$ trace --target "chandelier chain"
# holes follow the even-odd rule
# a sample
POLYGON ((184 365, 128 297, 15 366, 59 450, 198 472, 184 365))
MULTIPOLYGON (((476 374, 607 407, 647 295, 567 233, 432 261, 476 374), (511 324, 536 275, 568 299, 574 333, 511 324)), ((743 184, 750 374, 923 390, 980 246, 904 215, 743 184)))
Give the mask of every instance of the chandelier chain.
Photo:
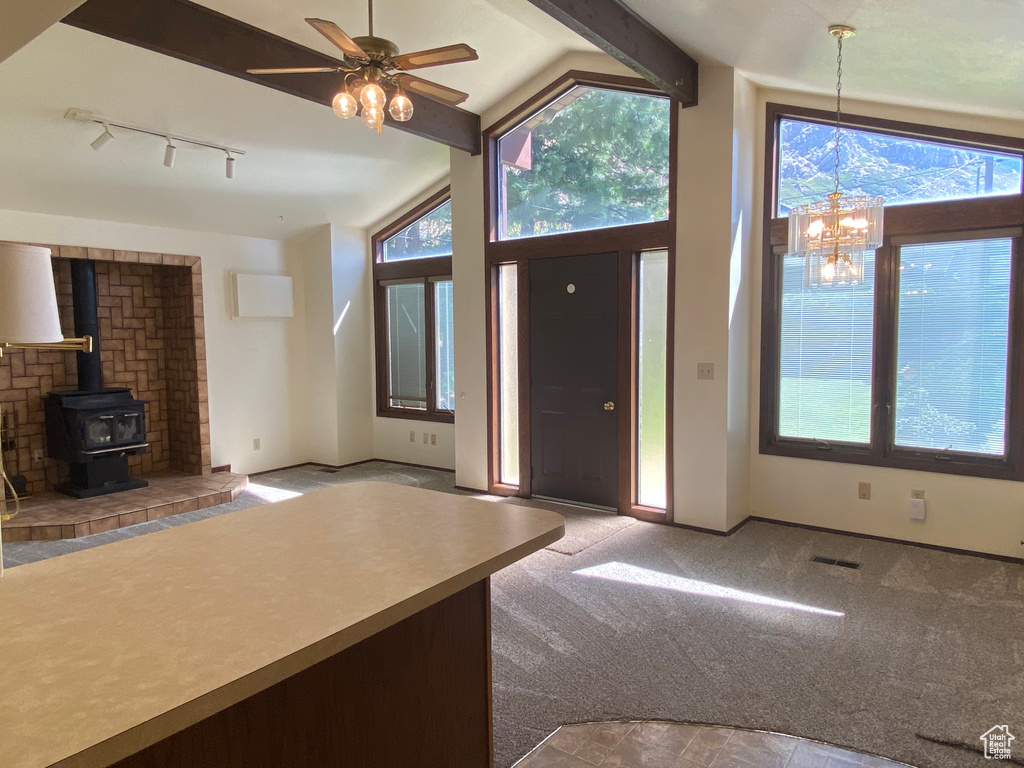
POLYGON ((835 153, 834 180, 835 192, 839 192, 839 165, 840 161, 841 119, 842 62, 843 58, 842 50, 843 44, 843 34, 837 37, 838 44, 837 67, 836 104, 836 120, 834 137, 835 153))

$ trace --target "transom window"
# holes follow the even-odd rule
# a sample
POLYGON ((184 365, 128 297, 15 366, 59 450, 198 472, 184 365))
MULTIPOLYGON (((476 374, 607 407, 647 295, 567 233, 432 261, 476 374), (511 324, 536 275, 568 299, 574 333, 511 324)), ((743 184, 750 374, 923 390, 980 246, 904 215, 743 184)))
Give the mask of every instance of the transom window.
MULTIPOLYGON (((1021 193, 1022 160, 1021 155, 843 126, 841 133, 840 188, 853 195, 883 196, 886 206, 954 200, 997 195, 1016 195, 1021 193)), ((777 216, 786 216, 791 208, 821 199, 834 188, 834 126, 813 121, 784 117, 778 122, 777 216)))
POLYGON ((498 141, 499 240, 506 240, 667 220, 668 214, 670 103, 667 97, 580 84, 568 90, 503 135, 498 141))
MULTIPOLYGON (((1024 384, 1017 373, 1024 359, 1023 309, 1024 277, 1020 251, 1024 220, 1024 196, 1021 192, 1023 141, 845 116, 847 122, 872 124, 845 129, 840 189, 856 194, 880 194, 886 197, 884 245, 867 256, 857 279, 829 283, 813 279, 809 271, 821 266, 788 252, 786 219, 766 217, 760 449, 763 453, 1024 480, 1024 384)), ((781 218, 789 208, 830 192, 834 165, 831 127, 824 124, 827 113, 768 104, 768 132, 775 131, 777 157, 766 159, 769 189, 765 207, 781 218)))
POLYGON ((383 261, 388 262, 440 256, 452 256, 451 215, 451 201, 447 200, 384 241, 381 246, 381 254, 383 261))
POLYGON ((449 190, 445 189, 408 213, 373 237, 376 335, 377 415, 453 422, 455 401, 453 337, 453 291, 451 256, 451 208, 449 190))

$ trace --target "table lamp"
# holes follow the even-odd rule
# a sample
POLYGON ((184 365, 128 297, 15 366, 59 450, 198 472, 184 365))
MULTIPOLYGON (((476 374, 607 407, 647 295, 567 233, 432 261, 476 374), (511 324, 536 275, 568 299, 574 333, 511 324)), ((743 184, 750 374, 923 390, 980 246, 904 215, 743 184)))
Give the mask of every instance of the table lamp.
MULTIPOLYGON (((91 351, 93 340, 89 337, 65 339, 61 330, 49 248, 12 243, 0 242, 0 357, 4 349, 23 348, 91 351)), ((4 491, 0 496, 0 521, 8 520, 20 512, 20 501, 3 467, 2 416, 0 412, 0 486, 4 491), (9 487, 16 507, 12 515, 7 514, 6 491, 9 487)), ((2 546, 0 548, 0 577, 3 573, 2 546)))

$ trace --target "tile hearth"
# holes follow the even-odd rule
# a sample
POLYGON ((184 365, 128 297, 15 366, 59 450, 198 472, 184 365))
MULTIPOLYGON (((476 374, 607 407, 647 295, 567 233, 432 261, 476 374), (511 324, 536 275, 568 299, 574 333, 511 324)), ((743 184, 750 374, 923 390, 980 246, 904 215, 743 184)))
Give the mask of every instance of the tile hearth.
MULTIPOLYGON (((2 524, 2 541, 7 542, 43 541, 76 538, 219 505, 234 500, 248 485, 248 476, 229 473, 194 475, 172 472, 164 472, 143 476, 150 483, 149 487, 85 499, 76 499, 51 491, 40 493, 23 502, 18 516, 2 524)), ((9 500, 8 511, 13 507, 9 500)))

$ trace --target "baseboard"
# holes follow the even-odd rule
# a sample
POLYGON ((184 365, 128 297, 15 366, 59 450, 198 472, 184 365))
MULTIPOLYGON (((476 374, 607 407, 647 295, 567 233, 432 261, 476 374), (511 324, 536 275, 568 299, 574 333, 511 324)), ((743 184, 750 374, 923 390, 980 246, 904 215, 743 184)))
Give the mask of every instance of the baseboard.
POLYGON ((212 467, 211 472, 214 473, 231 473, 231 464, 226 464, 228 465, 223 465, 215 467, 212 467))
POLYGON ((813 525, 780 520, 758 516, 749 516, 745 522, 753 521, 803 529, 818 532, 829 533, 887 543, 906 545, 953 554, 972 556, 992 560, 1017 564, 1024 564, 1024 558, 988 553, 894 538, 848 531, 813 525))
POLYGON ((715 530, 693 525, 675 522, 676 521, 655 524, 665 524, 669 526, 722 537, 727 537, 732 535, 738 531, 749 522, 755 518, 748 516, 726 531, 715 530))
POLYGON ((378 458, 372 458, 340 465, 333 465, 321 462, 313 461, 306 461, 291 465, 265 470, 259 472, 249 473, 250 477, 264 475, 276 472, 299 468, 305 466, 313 466, 332 469, 343 469, 361 465, 373 462, 380 462, 415 468, 425 469, 445 472, 454 473, 455 469, 451 469, 378 458))
POLYGON ((377 459, 368 459, 341 465, 333 465, 325 463, 313 461, 306 461, 291 465, 265 470, 259 472, 249 473, 250 477, 260 476, 276 472, 299 468, 305 466, 314 466, 333 469, 343 469, 375 461, 377 459))
POLYGON ((376 458, 371 460, 415 468, 426 469, 453 473, 457 470, 447 468, 413 463, 393 460, 389 459, 376 458))
MULTIPOLYGON (((479 494, 483 495, 500 496, 497 494, 493 494, 485 490, 478 489, 459 485, 455 485, 454 488, 458 490, 479 494)), ((505 496, 504 498, 515 498, 513 497, 505 496)))

